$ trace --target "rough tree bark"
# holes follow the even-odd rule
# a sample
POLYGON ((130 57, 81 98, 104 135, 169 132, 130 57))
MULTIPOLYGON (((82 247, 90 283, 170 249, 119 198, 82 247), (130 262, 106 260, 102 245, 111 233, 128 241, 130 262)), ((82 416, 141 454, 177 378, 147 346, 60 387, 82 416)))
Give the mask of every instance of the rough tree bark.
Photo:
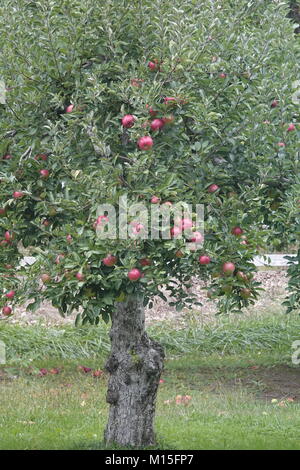
MULTIPOLYGON (((300 24, 300 4, 299 0, 290 0, 289 4, 290 10, 288 17, 292 19, 295 23, 300 24)), ((297 27, 295 30, 295 34, 299 34, 300 32, 300 27, 297 27)))
POLYGON ((157 391, 161 374, 163 368, 164 354, 163 348, 156 342, 149 338, 145 330, 145 316, 142 297, 131 296, 124 302, 118 303, 116 311, 113 315, 110 335, 111 341, 111 353, 106 365, 106 369, 110 374, 107 395, 107 401, 110 405, 109 418, 104 437, 106 443, 116 443, 123 446, 147 446, 155 444, 155 438, 153 424, 157 391))

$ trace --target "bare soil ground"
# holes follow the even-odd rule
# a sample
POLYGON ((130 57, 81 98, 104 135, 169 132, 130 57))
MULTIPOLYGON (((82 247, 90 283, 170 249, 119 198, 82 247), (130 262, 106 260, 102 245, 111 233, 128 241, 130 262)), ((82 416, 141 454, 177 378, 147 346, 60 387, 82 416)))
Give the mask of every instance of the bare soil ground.
MULTIPOLYGON (((192 319, 202 324, 214 321, 216 310, 216 303, 208 299, 203 282, 195 279, 193 285, 193 292, 196 293, 197 298, 203 305, 192 310, 185 310, 178 312, 173 308, 167 305, 163 300, 158 297, 154 299, 154 306, 151 310, 147 309, 146 314, 147 324, 159 321, 170 321, 174 326, 183 327, 187 320, 192 319)), ((262 286, 265 290, 261 295, 255 305, 245 311, 245 315, 252 315, 258 312, 262 316, 266 311, 277 313, 284 310, 281 304, 286 294, 285 291, 287 284, 286 270, 271 271, 259 271, 256 276, 257 280, 261 282, 262 286)), ((73 323, 75 315, 65 319, 60 316, 57 310, 53 308, 50 304, 44 303, 40 309, 33 313, 26 311, 26 305, 16 309, 15 314, 10 321, 14 323, 33 324, 40 323, 52 325, 67 323, 73 323)))
POLYGON ((267 401, 276 400, 284 405, 287 402, 300 402, 300 369, 295 367, 289 367, 285 365, 277 365, 272 367, 256 366, 252 366, 245 368, 236 368, 232 369, 228 368, 221 369, 207 368, 199 368, 193 375, 191 386, 192 389, 207 391, 218 394, 224 393, 224 390, 230 390, 245 389, 254 394, 255 398, 267 401))

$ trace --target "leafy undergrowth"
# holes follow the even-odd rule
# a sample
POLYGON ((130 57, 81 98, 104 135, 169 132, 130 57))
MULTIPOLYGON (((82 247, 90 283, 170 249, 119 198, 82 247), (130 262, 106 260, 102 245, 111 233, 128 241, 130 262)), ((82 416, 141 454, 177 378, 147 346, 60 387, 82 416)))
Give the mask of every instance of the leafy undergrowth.
MULTIPOLYGON (((277 360, 281 363, 285 360, 290 361, 292 342, 299 339, 300 329, 300 316, 296 314, 291 315, 279 314, 273 315, 271 312, 263 316, 252 318, 239 317, 229 318, 222 318, 211 324, 201 327, 197 323, 190 321, 186 328, 177 329, 165 322, 157 323, 147 329, 150 335, 164 346, 169 356, 173 356, 198 352, 210 359, 213 354, 228 356, 246 354, 248 358, 250 354, 264 353, 264 361, 269 354, 271 363, 277 360)), ((103 323, 98 326, 88 326, 77 328, 69 325, 61 327, 47 327, 42 325, 26 326, 0 322, 0 338, 6 345, 7 359, 8 363, 21 364, 29 364, 31 360, 53 358, 70 360, 75 359, 94 359, 106 356, 110 348, 108 332, 109 326, 103 323)))
MULTIPOLYGON (((271 316, 254 320, 238 320, 235 324, 224 321, 201 330, 191 326, 185 330, 174 331, 164 325, 153 326, 151 333, 166 346, 168 356, 162 382, 159 387, 156 420, 158 443, 156 448, 165 449, 300 449, 300 368, 291 364, 291 342, 299 338, 299 317, 271 316)), ((107 375, 100 372, 95 378, 95 370, 102 371, 109 347, 106 327, 77 329, 69 327, 47 329, 40 326, 22 328, 12 325, 1 326, 0 337, 7 345, 8 363, 0 368, 0 449, 104 449, 103 432, 107 417, 106 391, 107 375)))

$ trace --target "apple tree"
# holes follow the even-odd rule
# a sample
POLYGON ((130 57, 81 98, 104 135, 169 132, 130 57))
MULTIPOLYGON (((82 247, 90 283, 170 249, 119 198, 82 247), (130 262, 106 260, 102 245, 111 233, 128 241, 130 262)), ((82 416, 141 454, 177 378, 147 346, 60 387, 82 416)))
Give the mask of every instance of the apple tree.
POLYGON ((297 216, 295 203, 299 189, 299 126, 293 86, 299 70, 299 48, 294 39, 294 27, 287 17, 288 6, 282 2, 254 0, 172 1, 109 0, 104 3, 91 0, 3 0, 0 7, 0 31, 3 41, 0 56, 1 75, 0 128, 0 261, 2 318, 10 318, 15 304, 30 300, 29 310, 37 309, 43 300, 50 301, 63 316, 76 312, 76 324, 111 322, 111 352, 106 368, 110 375, 107 396, 110 412, 104 440, 124 445, 149 445, 155 442, 153 426, 156 396, 164 357, 163 348, 149 337, 145 330, 145 305, 151 307, 154 296, 159 296, 179 310, 195 301, 190 288, 193 277, 207 280, 208 296, 218 300, 220 312, 237 312, 255 301, 259 292, 253 257, 262 247, 275 245, 283 235, 285 216, 293 224, 297 216), (154 238, 142 216, 155 207, 169 212, 171 228, 162 214, 160 229, 154 238), (195 209, 186 217, 180 218, 174 213, 178 203, 204 206, 204 245, 202 227, 197 227, 195 209), (119 224, 123 202, 129 207, 144 207, 139 215, 130 213, 121 233, 104 234, 114 219, 119 224), (34 257, 35 263, 19 267, 24 254, 34 257))

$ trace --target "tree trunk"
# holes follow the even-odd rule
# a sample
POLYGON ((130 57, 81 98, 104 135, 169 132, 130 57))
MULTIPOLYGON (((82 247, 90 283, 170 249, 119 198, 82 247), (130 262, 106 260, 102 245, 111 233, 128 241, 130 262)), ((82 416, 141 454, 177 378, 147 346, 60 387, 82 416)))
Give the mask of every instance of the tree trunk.
POLYGON ((111 342, 111 353, 106 365, 106 369, 110 374, 107 395, 107 401, 110 405, 109 418, 104 437, 106 443, 114 443, 124 446, 147 446, 155 444, 155 438, 153 424, 157 391, 160 377, 163 367, 164 353, 163 348, 156 342, 150 339, 145 331, 145 316, 142 297, 131 296, 124 302, 119 302, 112 318, 112 325, 110 334, 111 342))
MULTIPOLYGON (((289 3, 290 11, 288 15, 288 17, 292 19, 292 21, 298 24, 300 23, 300 6, 299 1, 295 0, 291 0, 289 3)), ((295 34, 299 34, 300 32, 300 27, 297 27, 295 30, 295 34)))

